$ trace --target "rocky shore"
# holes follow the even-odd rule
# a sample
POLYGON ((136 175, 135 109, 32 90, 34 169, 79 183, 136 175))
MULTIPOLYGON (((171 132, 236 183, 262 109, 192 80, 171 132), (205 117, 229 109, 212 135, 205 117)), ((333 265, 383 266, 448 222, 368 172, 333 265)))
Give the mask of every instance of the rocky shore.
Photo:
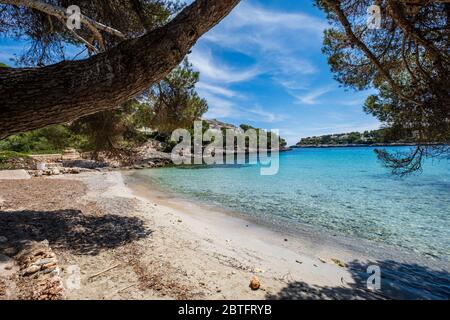
POLYGON ((159 152, 152 141, 136 150, 133 155, 133 158, 124 160, 113 159, 103 156, 98 160, 92 160, 90 154, 79 154, 76 150, 72 149, 65 150, 63 154, 31 155, 25 159, 15 158, 9 164, 9 169, 25 169, 32 177, 53 176, 72 174, 78 174, 86 172, 101 172, 134 170, 158 168, 173 164, 169 153, 159 152))

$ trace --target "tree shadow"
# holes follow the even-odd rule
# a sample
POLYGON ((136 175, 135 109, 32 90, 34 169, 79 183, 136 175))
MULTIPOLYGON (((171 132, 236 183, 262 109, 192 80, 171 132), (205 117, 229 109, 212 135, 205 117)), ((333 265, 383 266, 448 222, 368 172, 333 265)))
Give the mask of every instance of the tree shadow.
POLYGON ((147 237, 153 232, 146 228, 143 221, 135 217, 126 217, 115 215, 103 215, 99 216, 87 215, 79 210, 37 211, 24 211, 4 212, 0 211, 0 235, 5 236, 9 243, 13 243, 17 245, 19 250, 21 245, 25 240, 38 241, 48 240, 52 248, 69 250, 75 254, 81 254, 96 255, 103 249, 109 249, 118 247, 147 237))
POLYGON ((337 287, 328 287, 312 286, 304 282, 291 282, 284 288, 275 294, 270 294, 266 295, 266 299, 273 300, 320 300, 324 299, 328 300, 389 299, 420 300, 446 300, 450 299, 450 273, 444 270, 432 269, 428 267, 413 263, 404 263, 391 260, 367 262, 362 262, 355 260, 348 264, 347 268, 350 273, 354 283, 344 285, 337 287), (368 267, 373 265, 378 266, 381 271, 381 290, 373 291, 367 288, 367 281, 370 275, 367 272, 368 267))

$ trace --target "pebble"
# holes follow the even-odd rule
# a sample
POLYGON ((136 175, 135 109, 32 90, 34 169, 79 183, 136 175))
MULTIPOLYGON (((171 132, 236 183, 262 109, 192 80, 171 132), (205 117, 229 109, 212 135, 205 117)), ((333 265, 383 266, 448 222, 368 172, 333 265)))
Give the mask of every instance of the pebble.
POLYGON ((5 237, 3 236, 0 236, 0 243, 5 243, 9 240, 5 237))
POLYGON ((259 289, 260 289, 261 284, 260 283, 259 279, 257 277, 253 277, 250 283, 250 288, 255 291, 259 289))
POLYGON ((49 264, 56 264, 56 259, 52 258, 47 258, 45 259, 40 259, 37 261, 33 263, 33 265, 40 266, 46 265, 49 264))
POLYGON ((33 265, 24 270, 23 275, 25 276, 29 276, 34 274, 39 271, 40 271, 41 267, 39 266, 33 265))
POLYGON ((57 265, 56 262, 52 262, 54 263, 49 263, 42 266, 42 270, 55 269, 57 265))
POLYGON ((334 259, 331 259, 333 263, 334 263, 340 267, 343 268, 347 267, 346 266, 346 264, 341 261, 337 259, 333 258, 334 259))

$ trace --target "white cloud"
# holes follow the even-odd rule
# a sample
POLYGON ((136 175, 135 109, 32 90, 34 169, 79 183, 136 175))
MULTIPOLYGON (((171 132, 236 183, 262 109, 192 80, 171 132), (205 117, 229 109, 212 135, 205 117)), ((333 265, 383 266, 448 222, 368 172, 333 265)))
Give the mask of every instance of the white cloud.
POLYGON ((327 26, 326 20, 299 12, 287 12, 266 8, 252 1, 245 1, 240 4, 222 23, 202 38, 201 43, 220 47, 239 52, 250 57, 259 62, 267 74, 271 75, 274 82, 284 86, 287 90, 303 86, 311 80, 309 76, 316 74, 318 70, 316 66, 306 58, 298 58, 313 49, 317 49, 321 47, 323 31, 327 26))
POLYGON ((330 85, 330 86, 319 87, 319 88, 310 91, 306 94, 304 95, 294 95, 297 100, 295 104, 299 104, 314 105, 319 103, 318 97, 319 98, 328 93, 334 90, 334 86, 330 85))
POLYGON ((208 92, 222 96, 230 98, 238 96, 238 94, 232 90, 228 89, 224 87, 207 83, 203 82, 199 82, 196 86, 196 88, 199 93, 208 92))
POLYGON ((235 107, 234 103, 226 99, 218 97, 212 94, 204 94, 203 97, 207 99, 208 105, 208 112, 204 116, 205 118, 212 119, 216 119, 229 118, 236 114, 235 107))
POLYGON ((282 115, 264 110, 259 106, 247 107, 248 102, 229 100, 228 98, 214 92, 202 89, 204 90, 199 91, 200 95, 206 99, 209 107, 208 111, 204 116, 205 118, 216 119, 230 119, 239 121, 244 124, 247 121, 255 121, 267 123, 272 123, 284 120, 286 118, 282 115))
POLYGON ((293 13, 273 10, 264 8, 249 1, 244 1, 214 30, 206 35, 205 39, 220 45, 238 49, 245 51, 252 50, 255 46, 264 51, 268 51, 276 49, 285 50, 293 49, 306 46, 305 40, 312 36, 320 38, 327 25, 326 21, 300 12, 293 13), (250 32, 239 32, 243 30, 250 32))
POLYGON ((200 71, 201 77, 213 81, 218 82, 233 83, 247 81, 252 79, 259 75, 262 72, 256 67, 245 70, 240 70, 236 68, 232 68, 226 65, 222 62, 216 61, 213 57, 211 52, 205 49, 200 50, 195 49, 189 57, 190 62, 194 65, 194 67, 200 71))

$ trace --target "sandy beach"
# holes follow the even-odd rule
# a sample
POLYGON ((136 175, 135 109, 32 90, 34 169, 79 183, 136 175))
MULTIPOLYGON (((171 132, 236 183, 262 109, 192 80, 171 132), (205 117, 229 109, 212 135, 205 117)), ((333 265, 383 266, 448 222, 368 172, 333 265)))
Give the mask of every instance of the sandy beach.
MULTIPOLYGON (((136 181, 128 174, 113 171, 18 181, 2 181, 0 189, 1 233, 10 243, 22 240, 48 241, 58 260, 65 289, 63 298, 72 299, 373 299, 400 297, 399 290, 385 290, 378 292, 367 291, 365 270, 368 258, 360 252, 346 248, 331 237, 321 241, 294 235, 288 230, 275 230, 235 215, 174 197, 136 181), (81 273, 81 287, 74 289, 65 285, 71 276, 69 270, 76 265, 81 273), (260 290, 253 290, 248 286, 253 277, 257 277, 261 285, 260 290)), ((5 286, 14 281, 16 289, 3 294, 3 298, 27 297, 20 284, 24 279, 2 275, 0 267, 0 281, 5 286)), ((404 291, 403 297, 409 297, 404 291)))

